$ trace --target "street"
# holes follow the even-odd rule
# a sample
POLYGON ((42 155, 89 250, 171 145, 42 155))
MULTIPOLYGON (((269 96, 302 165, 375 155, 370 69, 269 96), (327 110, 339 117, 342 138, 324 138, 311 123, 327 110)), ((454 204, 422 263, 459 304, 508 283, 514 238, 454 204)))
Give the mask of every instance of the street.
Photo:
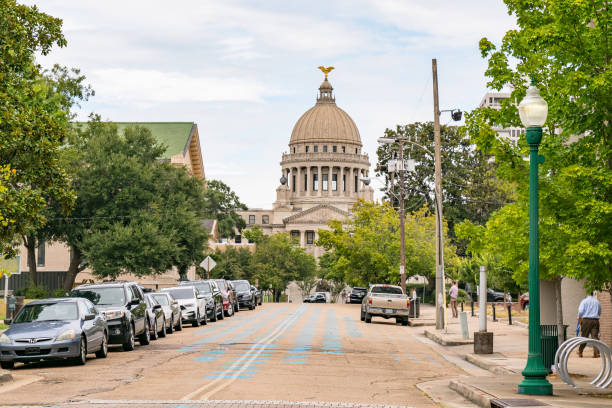
MULTIPOLYGON (((85 406, 104 404, 115 406, 134 401, 173 401, 164 406, 211 406, 201 401, 237 400, 248 401, 343 402, 361 406, 373 404, 420 407, 438 406, 417 388, 415 384, 449 376, 457 376, 466 373, 441 357, 418 337, 422 337, 422 328, 402 327, 391 320, 375 319, 371 325, 359 321, 359 305, 309 304, 265 304, 253 311, 243 310, 234 317, 199 328, 185 327, 183 331, 153 342, 148 346, 138 346, 134 352, 125 352, 113 347, 107 359, 90 358, 83 368, 60 362, 48 362, 16 366, 13 372, 16 381, 11 390, 0 387, 1 403, 12 405, 69 405, 85 406)), ((244 404, 230 406, 264 406, 244 404)))

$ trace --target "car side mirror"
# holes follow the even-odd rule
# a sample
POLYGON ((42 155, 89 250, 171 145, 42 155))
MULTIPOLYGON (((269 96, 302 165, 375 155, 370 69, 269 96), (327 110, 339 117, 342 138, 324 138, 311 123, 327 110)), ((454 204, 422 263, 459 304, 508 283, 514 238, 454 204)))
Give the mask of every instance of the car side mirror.
POLYGON ((84 319, 85 321, 94 320, 96 316, 95 314, 86 314, 84 317, 84 319))
POLYGON ((133 305, 135 306, 140 304, 140 300, 137 298, 132 299, 129 303, 129 305, 133 305))
POLYGON ((162 309, 162 306, 160 305, 154 305, 152 309, 154 310, 158 310, 162 309))
POLYGON ((4 320, 4 324, 9 325, 11 324, 13 319, 9 318, 5 319, 4 320))

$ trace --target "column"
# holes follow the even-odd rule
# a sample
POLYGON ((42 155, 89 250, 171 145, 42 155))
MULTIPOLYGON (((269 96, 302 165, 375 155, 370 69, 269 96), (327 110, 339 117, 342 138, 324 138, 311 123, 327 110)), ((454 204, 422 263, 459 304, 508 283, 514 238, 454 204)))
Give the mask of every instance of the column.
POLYGON ((345 194, 344 190, 343 189, 343 182, 344 170, 344 166, 340 166, 339 172, 338 185, 339 196, 344 196, 345 194))
POLYGON ((317 196, 320 197, 322 196, 322 166, 318 165, 320 166, 317 166, 318 170, 318 185, 317 196))
POLYGON ((333 169, 333 166, 328 166, 328 194, 327 194, 330 198, 333 194, 332 185, 333 169))
POLYGON ((307 177, 307 182, 305 188, 305 194, 306 196, 310 196, 310 190, 311 192, 313 187, 312 184, 313 184, 311 174, 311 167, 309 166, 307 166, 307 171, 306 169, 307 177))
POLYGON ((303 248, 305 247, 305 231, 299 231, 300 235, 300 247, 303 248))
POLYGON ((302 170, 300 165, 297 169, 297 184, 296 195, 301 197, 303 189, 302 170))

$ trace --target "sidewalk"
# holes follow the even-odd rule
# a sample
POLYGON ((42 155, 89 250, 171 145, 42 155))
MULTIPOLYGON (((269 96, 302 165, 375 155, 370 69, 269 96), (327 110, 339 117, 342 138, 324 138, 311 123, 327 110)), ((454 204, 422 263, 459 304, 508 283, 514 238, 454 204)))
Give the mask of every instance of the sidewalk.
MULTIPOLYGON (((569 359, 568 368, 574 380, 581 388, 576 389, 563 383, 555 374, 547 377, 553 385, 553 396, 529 396, 516 393, 518 385, 523 379, 521 372, 525 367, 528 348, 528 331, 525 325, 509 325, 507 321, 487 322, 487 330, 494 333, 493 348, 494 353, 489 355, 474 354, 473 344, 468 344, 462 339, 459 319, 452 319, 450 311, 447 315, 449 320, 446 330, 437 330, 433 327, 426 327, 423 332, 425 336, 443 347, 436 347, 437 351, 446 356, 459 357, 482 369, 489 370, 490 375, 467 376, 449 381, 448 386, 462 397, 481 407, 502 406, 526 406, 526 399, 536 400, 554 407, 582 407, 587 408, 612 407, 612 387, 602 391, 587 384, 598 375, 601 369, 602 360, 592 358, 592 349, 586 348, 584 354, 585 358, 578 358, 575 352, 569 359), (514 400, 514 405, 495 405, 497 399, 514 400)), ((469 343, 473 343, 473 333, 478 330, 478 316, 471 317, 471 313, 467 310, 468 320, 469 343)), ((421 305, 421 315, 423 320, 435 319, 435 308, 428 305, 421 305)), ((448 401, 447 406, 452 406, 452 401, 448 401)))

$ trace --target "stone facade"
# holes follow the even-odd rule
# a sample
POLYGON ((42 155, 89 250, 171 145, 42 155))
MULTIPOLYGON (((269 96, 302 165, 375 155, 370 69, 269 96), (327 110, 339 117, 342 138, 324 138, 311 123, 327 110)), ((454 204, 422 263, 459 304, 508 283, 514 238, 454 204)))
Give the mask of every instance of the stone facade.
POLYGON ((368 201, 373 201, 373 189, 363 181, 369 174, 370 162, 367 154, 362 154, 362 142, 357 127, 349 115, 336 105, 331 84, 325 79, 319 89, 319 95, 315 105, 301 116, 294 126, 289 143, 289 151, 283 154, 280 161, 282 176, 277 191, 277 198, 271 209, 250 209, 240 213, 249 227, 257 226, 268 234, 283 232, 290 234, 299 240, 301 246, 318 258, 323 250, 314 244, 318 238, 318 230, 327 228, 327 222, 332 219, 344 220, 348 217, 353 206, 359 198, 368 201))

